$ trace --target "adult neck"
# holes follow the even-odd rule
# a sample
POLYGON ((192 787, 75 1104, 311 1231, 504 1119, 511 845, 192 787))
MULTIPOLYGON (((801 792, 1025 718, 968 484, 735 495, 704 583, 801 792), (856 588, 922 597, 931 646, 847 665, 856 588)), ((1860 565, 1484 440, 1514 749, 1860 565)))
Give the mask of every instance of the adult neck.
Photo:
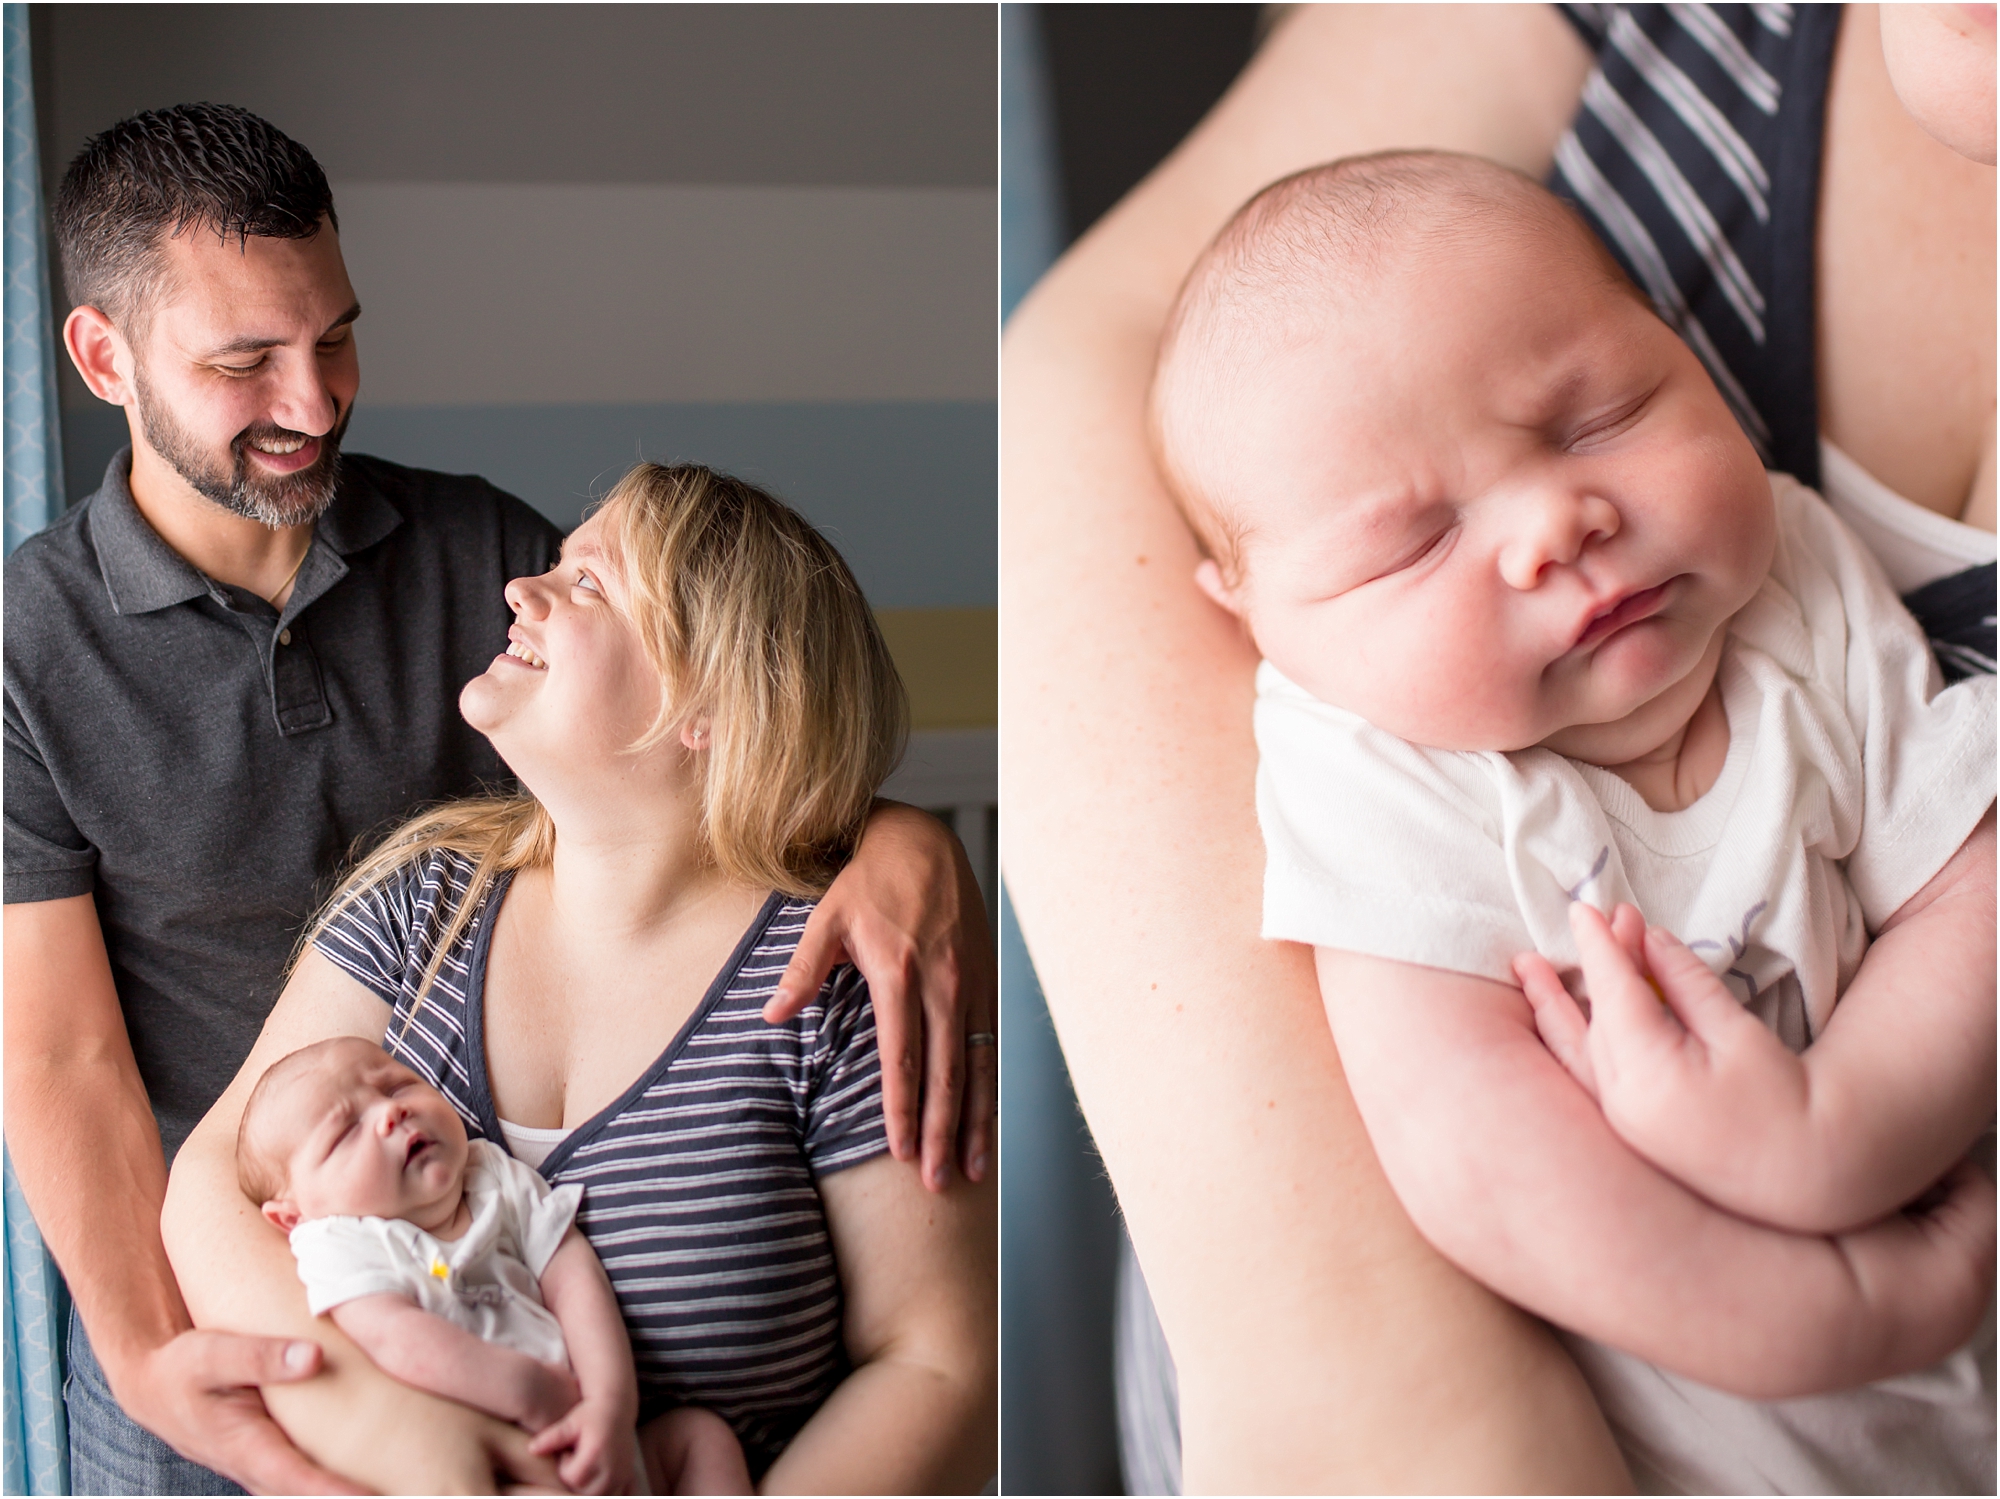
POLYGON ((552 912, 564 933, 596 946, 622 945, 647 940, 736 887, 713 863, 691 809, 680 806, 636 807, 620 801, 617 816, 564 816, 552 810, 557 826, 554 856, 546 878, 552 912))
POLYGON ((281 609, 291 593, 292 582, 312 541, 313 522, 275 528, 229 511, 198 492, 153 450, 142 431, 134 408, 127 408, 132 457, 129 487, 136 507, 149 526, 182 558, 213 580, 248 590, 281 609))

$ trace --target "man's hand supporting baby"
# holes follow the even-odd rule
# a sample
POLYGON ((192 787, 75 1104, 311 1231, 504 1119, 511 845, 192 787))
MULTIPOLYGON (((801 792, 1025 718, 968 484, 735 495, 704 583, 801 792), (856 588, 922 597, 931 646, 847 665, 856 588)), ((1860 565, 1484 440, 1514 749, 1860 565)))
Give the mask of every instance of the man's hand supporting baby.
POLYGON ((1717 1208, 1647 1162, 1611 1130, 1603 1113, 1545 1048, 1523 992, 1498 982, 1324 948, 1317 950, 1320 983, 1347 1077, 1384 1169, 1419 1229, 1448 1257, 1505 1296, 1554 1322, 1710 1385, 1752 1398, 1780 1398, 1847 1387, 1932 1363, 1963 1343, 1982 1314, 1992 1271, 1992 1187, 1975 1173, 1954 1180, 1950 1196, 1936 1208, 1830 1238, 1797 1235, 1754 1224, 1717 1208))
POLYGON ((1994 826, 1992 812, 1943 869, 1887 921, 1822 1033, 1804 1054, 1792 1054, 1672 933, 1646 926, 1632 906, 1621 906, 1610 921, 1580 902, 1570 912, 1592 1006, 1588 1023, 1547 960, 1525 954, 1515 964, 1549 1050, 1598 1101, 1614 1131, 1642 1156, 1710 1201, 1756 1221, 1803 1232, 1838 1232, 1880 1219, 1917 1197, 1944 1176, 1991 1120, 1994 1083, 1994 826))
POLYGON ((460 1401, 538 1433, 529 1450, 541 1456, 558 1455, 559 1474, 572 1491, 587 1494, 627 1492, 633 1483, 637 1397, 629 1343, 613 1292, 589 1243, 573 1226, 539 1278, 544 1302, 560 1323, 575 1374, 464 1330, 393 1293, 364 1296, 332 1308, 331 1318, 381 1369, 404 1382, 460 1401))

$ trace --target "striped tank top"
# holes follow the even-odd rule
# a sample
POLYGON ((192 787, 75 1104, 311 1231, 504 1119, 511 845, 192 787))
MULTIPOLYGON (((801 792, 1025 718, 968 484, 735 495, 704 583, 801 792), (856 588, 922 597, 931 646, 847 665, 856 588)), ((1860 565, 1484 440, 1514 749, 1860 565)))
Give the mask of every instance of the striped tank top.
MULTIPOLYGON (((674 1405, 695 1404, 717 1411, 737 1430, 754 1474, 763 1470, 845 1374, 841 1292, 817 1179, 886 1152, 874 1019, 865 983, 852 968, 841 967, 796 1021, 768 1026, 760 1016, 799 939, 813 903, 773 895, 759 912, 677 1036, 621 1096, 561 1140, 540 1166, 550 1183, 585 1187, 577 1223, 602 1259, 633 1344, 643 1421, 674 1405)), ((482 995, 493 922, 510 882, 503 876, 483 898, 421 1006, 414 1003, 420 979, 471 876, 472 863, 438 850, 421 856, 357 900, 315 940, 320 951, 393 1007, 383 1045, 444 1092, 472 1135, 506 1148, 487 1080, 482 995)))

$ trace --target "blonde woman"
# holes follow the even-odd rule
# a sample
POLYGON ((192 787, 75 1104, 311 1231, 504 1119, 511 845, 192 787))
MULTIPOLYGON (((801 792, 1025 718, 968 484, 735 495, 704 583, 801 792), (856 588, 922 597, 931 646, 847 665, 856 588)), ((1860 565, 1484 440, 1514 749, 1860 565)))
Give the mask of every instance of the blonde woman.
POLYGON ((994 1311, 991 1189, 961 1181, 939 1195, 888 1154, 867 986, 844 967, 788 1022, 763 1019, 813 904, 850 850, 903 738, 903 692, 859 590, 838 555, 798 516, 755 488, 699 468, 641 465, 570 538, 552 572, 509 584, 510 649, 464 689, 459 707, 519 776, 525 795, 452 803, 404 826, 356 870, 322 916, 252 1055, 176 1160, 163 1223, 170 1253, 198 1325, 310 1337, 324 1347, 329 1376, 266 1392, 273 1412, 298 1444, 330 1470, 385 1491, 479 1491, 499 1472, 552 1484, 523 1433, 389 1381, 327 1323, 309 1318, 286 1244, 235 1186, 235 1132, 250 1086, 281 1055, 330 1035, 376 1039, 445 1092, 472 1131, 586 1191, 578 1221, 610 1273, 633 1344, 643 1422, 678 1404, 713 1408, 733 1425, 764 1491, 943 1491, 975 1488, 993 1467, 994 1311))

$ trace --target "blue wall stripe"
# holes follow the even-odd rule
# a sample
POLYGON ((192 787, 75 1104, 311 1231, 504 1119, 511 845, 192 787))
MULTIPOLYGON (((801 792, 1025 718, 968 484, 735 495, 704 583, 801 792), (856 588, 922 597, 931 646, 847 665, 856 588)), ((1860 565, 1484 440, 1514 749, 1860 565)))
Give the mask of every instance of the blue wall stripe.
MULTIPOLYGON (((638 459, 701 461, 766 485, 810 517, 840 547, 876 608, 986 607, 996 605, 996 407, 991 401, 369 408, 364 401, 354 415, 345 446, 419 467, 482 474, 569 528, 587 504, 638 459)), ((95 489, 111 454, 128 440, 123 410, 100 405, 65 413, 63 437, 71 503, 95 489)))

